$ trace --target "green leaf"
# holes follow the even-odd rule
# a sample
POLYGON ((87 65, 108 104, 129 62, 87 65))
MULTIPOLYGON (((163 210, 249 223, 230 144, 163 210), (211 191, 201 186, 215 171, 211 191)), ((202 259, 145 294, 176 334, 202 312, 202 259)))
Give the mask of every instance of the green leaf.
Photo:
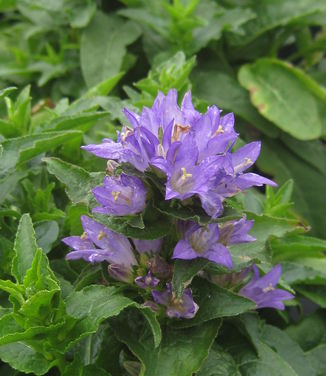
POLYGON ((326 308, 326 286, 296 286, 296 291, 297 291, 304 296, 309 299, 323 308, 326 308))
POLYGON ((85 287, 82 291, 73 292, 66 300, 66 309, 68 314, 78 320, 78 321, 72 332, 71 337, 79 340, 92 333, 96 332, 99 326, 102 321, 111 317, 116 316, 123 310, 128 307, 137 305, 135 302, 119 294, 117 289, 114 287, 107 287, 100 285, 93 285, 85 287))
POLYGON ((32 373, 36 375, 43 375, 51 368, 56 364, 56 361, 51 359, 47 359, 41 354, 37 352, 30 346, 21 342, 15 342, 17 343, 7 344, 0 347, 0 356, 1 360, 5 362, 10 364, 10 366, 19 371, 26 373, 32 373))
POLYGON ((9 95, 13 92, 17 90, 17 88, 13 86, 12 87, 8 87, 4 89, 0 90, 0 100, 1 100, 5 97, 9 95))
POLYGON ((325 375, 326 371, 326 364, 325 360, 326 356, 326 345, 325 343, 313 349, 307 353, 307 358, 310 363, 315 371, 317 375, 325 375))
POLYGON ((59 227, 56 221, 41 221, 43 222, 38 222, 35 226, 35 230, 36 240, 38 245, 46 254, 50 252, 52 248, 53 243, 57 240, 59 233, 59 227))
POLYGON ((196 315, 193 319, 185 320, 179 322, 175 322, 175 327, 188 327, 198 325, 213 319, 227 317, 236 316, 253 309, 255 309, 256 306, 254 302, 228 290, 224 289, 201 278, 196 278, 191 286, 195 302, 199 305, 199 309, 196 315))
POLYGON ((290 260, 294 260, 301 257, 315 257, 319 258, 323 257, 323 252, 326 248, 326 241, 321 239, 306 236, 298 235, 290 235, 280 239, 272 238, 268 243, 268 245, 272 251, 273 262, 276 263, 282 261, 290 260))
POLYGON ((143 219, 143 223, 145 227, 141 228, 134 227, 126 221, 126 218, 122 217, 107 216, 100 214, 96 214, 92 217, 96 220, 108 227, 115 232, 123 234, 128 237, 139 239, 157 239, 162 237, 166 235, 170 232, 171 228, 171 223, 169 217, 165 215, 159 213, 149 204, 145 211, 150 215, 148 217, 145 212, 143 219))
POLYGON ((311 285, 326 284, 326 275, 325 270, 322 269, 326 267, 325 259, 315 258, 302 257, 295 260, 291 261, 282 262, 282 279, 289 284, 299 284, 301 283, 311 285))
POLYGON ((203 364, 200 370, 195 376, 240 376, 237 365, 235 361, 231 355, 218 346, 212 346, 212 347, 207 358, 203 364))
POLYGON ((248 43, 262 34, 270 30, 280 26, 286 26, 294 22, 298 22, 305 17, 322 12, 326 10, 326 6, 324 0, 317 0, 312 3, 310 0, 297 0, 294 8, 292 0, 275 0, 271 1, 267 0, 263 0, 258 3, 253 3, 253 10, 257 16, 255 19, 251 20, 243 26, 244 34, 237 36, 232 36, 231 42, 236 45, 243 45, 248 43))
POLYGON ((257 361, 247 364, 245 368, 246 370, 245 375, 297 376, 296 368, 302 369, 302 375, 312 375, 312 370, 306 360, 303 352, 297 344, 287 337, 285 333, 276 328, 266 325, 258 319, 258 316, 248 314, 241 317, 241 321, 244 325, 247 332, 250 337, 252 342, 255 347, 259 357, 257 361))
POLYGON ((140 35, 140 28, 134 23, 130 21, 125 21, 114 15, 107 15, 99 11, 97 11, 89 26, 85 29, 81 39, 81 67, 83 75, 88 87, 94 86, 110 77, 119 73, 122 67, 123 59, 126 54, 126 47, 137 39, 140 35))
POLYGON ((302 225, 296 220, 259 215, 252 213, 247 213, 247 219, 254 220, 254 224, 250 234, 257 239, 254 242, 242 244, 233 245, 229 247, 232 257, 234 263, 233 268, 234 271, 239 271, 253 262, 261 262, 265 263, 271 261, 270 253, 266 247, 266 242, 271 235, 278 237, 284 236, 287 233, 304 229, 302 225))
POLYGON ((199 70, 195 70, 193 77, 194 88, 193 93, 199 98, 206 101, 207 105, 215 104, 221 109, 231 111, 247 121, 263 133, 271 137, 277 137, 279 131, 274 124, 270 122, 260 115, 258 111, 251 105, 249 96, 245 89, 240 86, 236 78, 232 75, 226 72, 226 70, 222 68, 209 67, 205 69, 205 67, 199 70))
MULTIPOLYGON (((276 177, 277 182, 281 184, 289 179, 293 179, 295 183, 294 186, 293 199, 296 211, 302 215, 309 223, 312 227, 311 235, 325 238, 326 218, 324 214, 326 211, 326 201, 320 199, 326 190, 326 182, 324 176, 308 164, 297 158, 290 152, 279 142, 273 142, 270 140, 264 140, 262 150, 257 163, 260 169, 264 172, 276 177)), ((302 153, 308 153, 303 144, 299 151, 302 153)))
POLYGON ((58 180, 65 184, 66 188, 66 192, 69 198, 74 204, 81 203, 88 205, 93 198, 93 193, 92 195, 91 189, 98 185, 102 184, 104 177, 104 173, 88 173, 87 171, 80 167, 61 160, 57 158, 45 158, 42 160, 46 162, 49 173, 50 173, 56 176, 58 180))
POLYGON ((140 376, 188 376, 198 371, 203 361, 207 356, 210 348, 217 334, 220 324, 219 320, 213 320, 196 327, 184 329, 174 329, 168 326, 164 332, 161 345, 155 350, 148 326, 139 319, 135 320, 135 312, 131 309, 130 312, 126 312, 123 316, 113 320, 113 328, 116 335, 119 340, 126 344, 142 363, 142 368, 140 372, 140 376))
POLYGON ((288 326, 285 330, 289 337, 290 337, 296 342, 297 342, 304 351, 308 351, 326 342, 326 318, 323 311, 318 311, 306 317, 298 323, 288 326))
POLYGON ((3 152, 0 161, 0 176, 4 176, 8 174, 9 171, 13 169, 19 164, 25 162, 42 153, 50 150, 61 145, 66 142, 70 141, 76 137, 80 137, 81 133, 78 131, 67 131, 63 132, 55 132, 38 134, 25 136, 4 141, 2 142, 3 152))
POLYGON ((19 223, 15 241, 14 248, 15 255, 13 259, 12 266, 12 273, 13 275, 19 283, 23 282, 26 272, 32 265, 35 254, 37 249, 37 245, 32 221, 29 214, 24 214, 21 218, 19 223))
POLYGON ((204 259, 197 259, 193 260, 175 260, 173 271, 173 275, 172 282, 173 290, 180 299, 186 286, 190 284, 192 280, 200 270, 204 269, 209 262, 208 260, 204 259))
POLYGON ((250 91, 250 97, 252 103, 264 117, 271 121, 281 129, 299 140, 310 140, 318 138, 325 133, 326 123, 323 112, 321 111, 326 93, 321 87, 301 70, 279 60, 265 58, 257 61, 253 64, 243 66, 239 72, 239 78, 241 85, 250 91))
POLYGON ((117 84, 123 76, 125 72, 120 72, 112 77, 108 78, 89 89, 83 96, 82 99, 85 98, 92 98, 96 96, 107 96, 117 84))

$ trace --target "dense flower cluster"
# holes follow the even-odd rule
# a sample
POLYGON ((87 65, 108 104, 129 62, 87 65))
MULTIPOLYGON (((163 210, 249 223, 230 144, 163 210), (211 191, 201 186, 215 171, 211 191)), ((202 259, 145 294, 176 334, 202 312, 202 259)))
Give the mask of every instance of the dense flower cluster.
MULTIPOLYGON (((221 111, 215 106, 209 107, 206 113, 202 114, 194 109, 190 91, 185 95, 180 108, 177 102, 177 92, 171 89, 166 96, 159 93, 151 109, 145 107, 139 115, 126 109, 124 111, 130 125, 124 127, 118 135, 117 142, 105 138, 101 144, 83 146, 85 150, 108 160, 108 171, 110 175, 105 178, 103 186, 94 188, 93 193, 100 206, 94 208, 92 212, 113 216, 128 216, 144 212, 147 203, 150 189, 145 177, 145 170, 153 171, 166 178, 165 189, 165 200, 180 200, 186 203, 189 198, 199 199, 203 209, 211 218, 211 222, 204 226, 192 221, 177 221, 176 228, 178 238, 170 258, 159 254, 165 239, 146 240, 130 239, 112 231, 89 217, 82 216, 83 235, 69 237, 62 240, 74 250, 67 255, 67 259, 76 259, 81 258, 92 263, 105 261, 109 263, 109 272, 113 278, 129 283, 150 292, 152 299, 148 299, 145 304, 157 310, 165 306, 167 317, 176 317, 193 318, 199 308, 193 300, 191 288, 186 288, 181 298, 176 297, 172 288, 171 279, 174 259, 189 260, 202 258, 232 270, 232 258, 228 247, 232 244, 251 242, 255 240, 249 233, 254 221, 249 221, 244 216, 240 219, 218 223, 213 220, 223 214, 223 201, 253 186, 260 186, 264 184, 275 185, 273 181, 254 173, 244 172, 253 165, 260 152, 260 142, 252 142, 231 152, 238 135, 235 131, 233 114, 221 115, 221 111), (120 164, 130 164, 139 172, 137 177, 123 173, 118 176, 112 174, 120 164)), ((275 288, 281 273, 279 265, 260 279, 257 267, 253 266, 254 274, 252 280, 238 292, 256 302, 257 308, 272 307, 284 309, 282 300, 291 299, 293 295, 275 288)))

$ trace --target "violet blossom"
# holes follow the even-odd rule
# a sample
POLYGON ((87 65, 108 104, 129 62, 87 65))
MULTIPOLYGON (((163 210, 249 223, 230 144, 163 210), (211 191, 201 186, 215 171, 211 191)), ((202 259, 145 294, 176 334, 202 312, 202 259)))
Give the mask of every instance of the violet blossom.
POLYGON ((71 236, 61 240, 74 250, 66 255, 66 259, 69 260, 84 259, 84 260, 92 263, 106 261, 112 264, 120 265, 126 268, 130 271, 134 265, 138 265, 133 253, 131 245, 127 238, 110 230, 103 225, 88 217, 83 215, 81 220, 84 232, 81 236, 71 236))
POLYGON ((280 264, 276 265, 275 267, 262 277, 259 276, 259 271, 255 263, 252 267, 254 273, 252 278, 238 293, 252 300, 257 304, 257 308, 264 308, 266 307, 279 309, 284 310, 283 300, 289 300, 295 298, 292 294, 286 291, 281 289, 277 289, 276 286, 280 278, 282 270, 280 264))
POLYGON ((175 246, 172 258, 175 259, 179 259, 190 260, 198 258, 205 258, 213 262, 224 266, 230 269, 232 268, 232 259, 229 251, 224 244, 219 242, 220 234, 218 223, 213 223, 202 227, 194 222, 190 222, 186 225, 185 238, 178 241, 177 245, 175 246))
POLYGON ((138 177, 121 174, 120 177, 107 176, 104 180, 104 186, 100 186, 93 189, 93 193, 96 199, 102 206, 94 208, 92 212, 120 216, 140 213, 145 209, 146 203, 146 190, 144 185, 138 177))
POLYGON ((185 289, 181 298, 177 298, 173 292, 172 289, 171 283, 168 283, 166 291, 152 291, 152 295, 155 303, 166 306, 166 313, 169 318, 185 318, 189 319, 194 317, 199 307, 194 301, 192 296, 192 292, 190 288, 185 289))
POLYGON ((135 278, 135 282, 137 285, 139 287, 144 289, 149 288, 154 288, 159 284, 160 280, 154 276, 153 275, 151 271, 149 270, 147 274, 144 276, 140 276, 135 278))

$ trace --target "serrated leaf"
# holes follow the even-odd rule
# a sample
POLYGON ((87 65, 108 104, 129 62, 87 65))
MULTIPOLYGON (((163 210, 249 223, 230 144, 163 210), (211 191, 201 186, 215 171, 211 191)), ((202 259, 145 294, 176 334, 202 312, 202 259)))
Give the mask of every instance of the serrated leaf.
POLYGON ((42 153, 50 150, 61 145, 66 142, 70 141, 76 137, 80 137, 82 132, 76 131, 67 131, 63 132, 56 132, 35 134, 3 141, 2 143, 3 151, 0 161, 0 176, 6 176, 10 170, 14 169, 16 165, 25 162, 42 153))
POLYGON ((47 359, 28 345, 21 342, 17 342, 15 343, 7 344, 0 347, 0 357, 2 361, 8 363, 15 369, 25 373, 32 373, 36 375, 43 375, 51 368, 56 364, 56 361, 47 359))
POLYGON ((243 66, 239 72, 239 78, 241 85, 245 87, 250 93, 250 98, 252 103, 264 117, 271 121, 281 129, 299 140, 313 140, 325 133, 326 125, 324 114, 321 110, 326 93, 318 84, 302 71, 280 60, 264 58, 256 61, 254 64, 243 66))
POLYGON ((98 185, 102 183, 105 175, 104 173, 88 173, 87 171, 80 167, 61 160, 57 158, 44 158, 43 161, 45 161, 49 172, 57 177, 58 180, 65 184, 66 188, 66 192, 71 201, 76 204, 81 203, 88 205, 93 198, 93 193, 92 195, 91 189, 98 185))
POLYGON ((24 214, 21 218, 19 223, 15 241, 14 248, 15 255, 12 262, 12 273, 13 275, 19 283, 23 282, 25 275, 27 271, 32 265, 35 254, 37 249, 37 245, 32 221, 29 214, 24 214))

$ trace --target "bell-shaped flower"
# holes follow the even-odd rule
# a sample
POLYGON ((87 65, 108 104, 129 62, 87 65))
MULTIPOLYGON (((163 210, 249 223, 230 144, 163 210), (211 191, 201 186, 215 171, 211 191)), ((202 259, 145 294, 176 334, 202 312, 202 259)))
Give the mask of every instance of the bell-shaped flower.
POLYGON ((275 288, 280 278, 282 270, 279 264, 262 277, 260 277, 258 269, 256 265, 253 265, 253 276, 249 283, 244 286, 238 293, 256 302, 257 308, 264 308, 266 307, 279 309, 284 310, 283 300, 289 300, 294 298, 294 296, 288 292, 284 290, 275 288))
POLYGON ((66 255, 66 260, 84 259, 84 260, 92 263, 106 261, 110 263, 120 265, 130 270, 137 264, 130 242, 127 238, 110 230, 103 225, 86 216, 82 216, 81 220, 84 232, 81 236, 72 236, 62 239, 63 242, 74 250, 66 255))
POLYGON ((93 189, 93 192, 96 199, 102 206, 94 208, 93 212, 111 215, 120 216, 135 214, 142 212, 145 208, 146 204, 146 189, 143 183, 138 177, 121 174, 120 177, 107 176, 104 180, 104 186, 100 186, 93 189))
POLYGON ((215 263, 222 265, 230 269, 232 268, 232 257, 225 245, 219 242, 220 234, 219 228, 217 223, 213 223, 202 227, 194 222, 190 222, 186 225, 186 229, 184 235, 184 239, 179 240, 174 249, 172 258, 177 259, 190 260, 198 258, 204 258, 215 263))
POLYGON ((196 314, 198 310, 198 305, 194 301, 192 296, 192 292, 190 288, 185 289, 183 294, 181 298, 177 298, 172 291, 171 283, 168 283, 166 291, 152 291, 152 295, 155 303, 166 306, 166 313, 169 318, 185 318, 189 319, 193 318, 196 314))

